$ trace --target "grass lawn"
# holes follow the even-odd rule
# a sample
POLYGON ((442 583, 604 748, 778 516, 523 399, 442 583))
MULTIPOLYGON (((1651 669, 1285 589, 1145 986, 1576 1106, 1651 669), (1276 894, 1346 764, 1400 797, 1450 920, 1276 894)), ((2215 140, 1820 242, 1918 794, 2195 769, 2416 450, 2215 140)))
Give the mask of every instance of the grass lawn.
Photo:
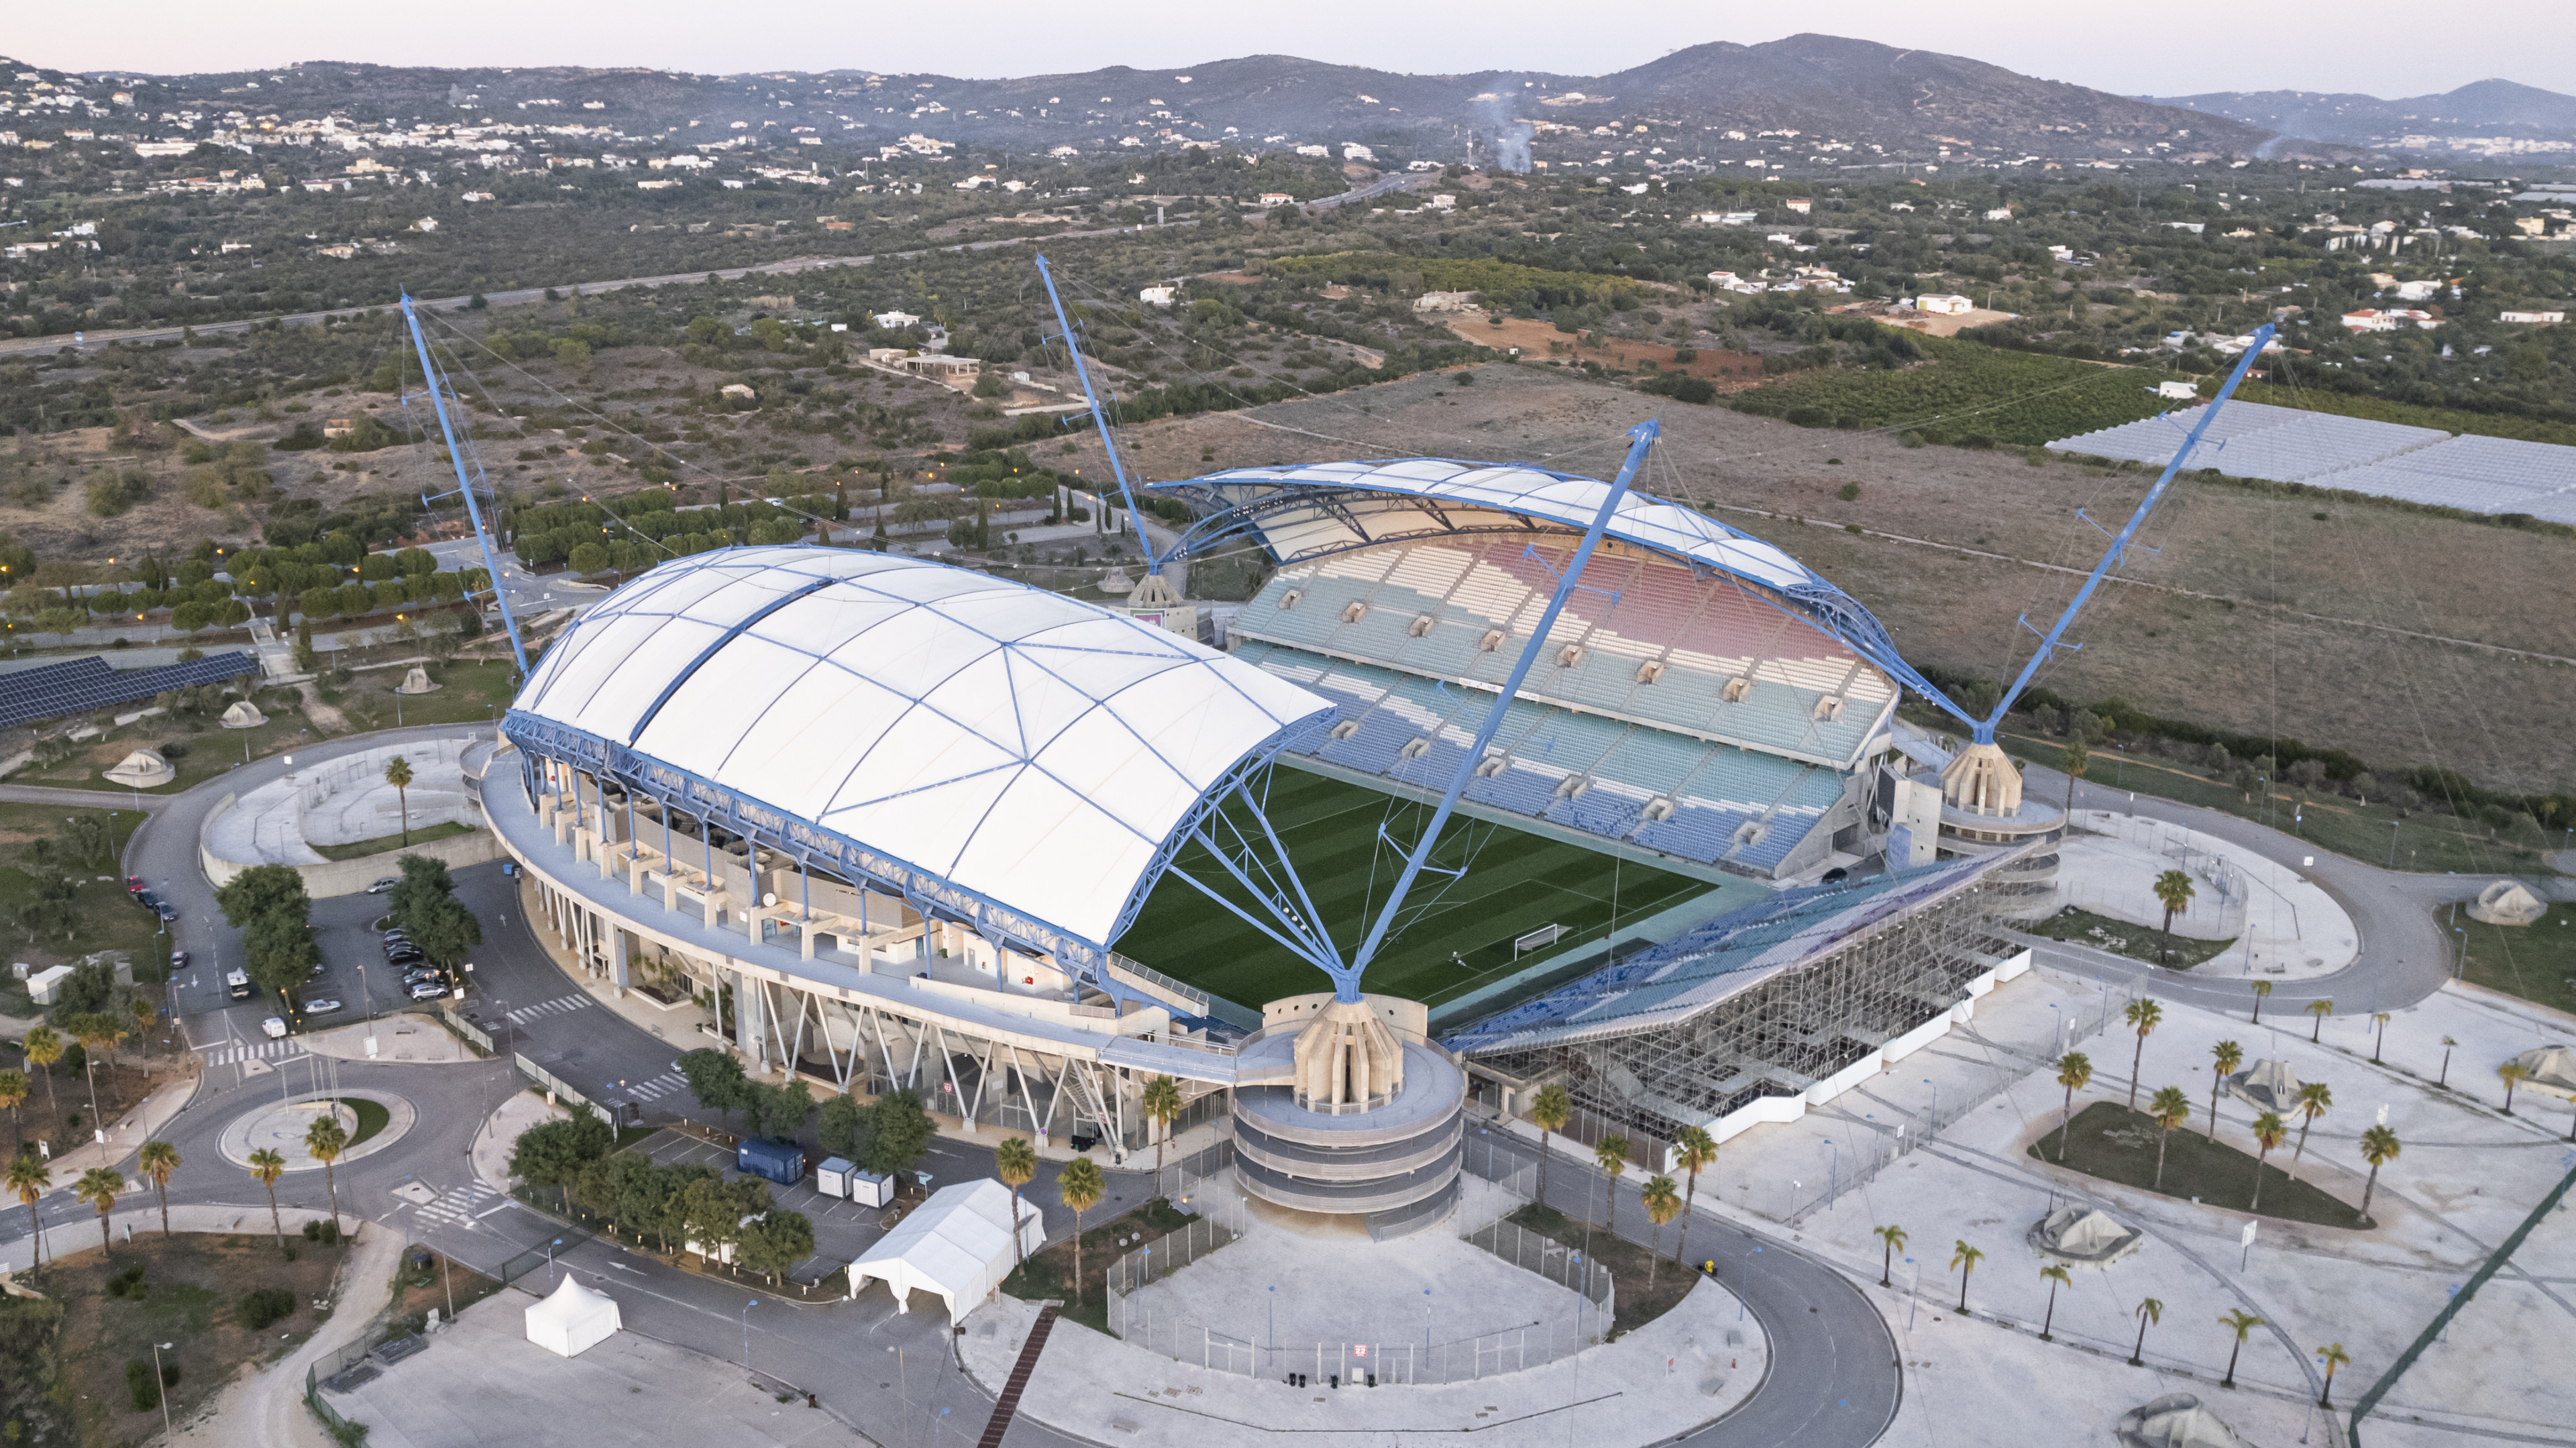
MULTIPOLYGON (((2105 1100, 2087 1106, 2073 1119, 2065 1157, 2059 1155, 2060 1132, 2052 1131, 2030 1149, 2030 1155, 2102 1179, 2234 1211, 2251 1211, 2257 1160, 2223 1139, 2214 1144, 2187 1124, 2169 1134, 2161 1186, 2157 1185, 2158 1129, 2151 1117, 2105 1100)), ((2295 1123, 2291 1135, 2261 1166, 2260 1215, 2329 1227, 2358 1228, 2366 1224, 2352 1206, 2284 1172, 2296 1143, 2295 1123)))
POLYGON ((499 711, 505 711, 517 691, 518 677, 514 661, 459 660, 427 666, 431 677, 443 685, 435 692, 423 695, 398 695, 395 691, 409 670, 402 668, 383 668, 354 673, 348 683, 324 689, 325 701, 337 705, 360 731, 435 723, 490 723, 499 711))
MULTIPOLYGON (((0 937, 8 940, 12 960, 24 960, 41 968, 105 949, 131 950, 138 980, 159 981, 165 973, 167 938, 159 935, 160 921, 128 896, 118 864, 125 843, 144 816, 132 808, 77 809, 36 803, 0 803, 0 874, 0 937), (68 938, 47 930, 35 937, 16 923, 19 907, 36 898, 37 878, 29 869, 28 849, 38 838, 52 838, 55 863, 47 872, 82 881, 72 900, 74 929, 68 938), (66 843, 71 837, 67 820, 93 818, 105 827, 106 849, 86 861, 73 856, 66 843)), ((0 981, 0 1012, 29 1014, 21 982, 0 981)))
MULTIPOLYGON (((290 1262, 268 1234, 225 1236, 184 1234, 166 1239, 149 1229, 102 1255, 93 1223, 48 1232, 48 1244, 76 1249, 35 1275, 32 1283, 62 1310, 40 1370, 54 1387, 48 1395, 84 1445, 135 1444, 160 1433, 163 1412, 156 1398, 137 1408, 128 1375, 129 1363, 143 1362, 142 1382, 149 1384, 153 1342, 174 1343, 162 1353, 163 1366, 178 1368, 178 1380, 169 1390, 171 1415, 182 1420, 224 1386, 244 1363, 272 1360, 310 1333, 320 1322, 309 1303, 330 1294, 346 1250, 295 1239, 290 1262), (238 1308, 245 1293, 257 1288, 284 1288, 295 1304, 289 1315, 255 1331, 240 1320, 238 1308), (109 1288, 137 1266, 143 1272, 112 1296, 109 1288)), ((24 1310, 34 1305, 12 1299, 9 1308, 24 1310)))
POLYGON ((1660 1254, 1599 1229, 1587 1230, 1587 1223, 1554 1209, 1530 1203, 1512 1212, 1506 1220, 1589 1255, 1610 1273, 1614 1291, 1613 1336, 1628 1333, 1658 1317, 1682 1300, 1699 1278, 1689 1266, 1672 1261, 1669 1254, 1680 1227, 1678 1220, 1665 1230, 1664 1251, 1660 1254))
POLYGON ((440 822, 414 828, 407 839, 399 833, 364 841, 340 845, 311 845, 316 852, 333 861, 345 861, 388 852, 397 852, 438 840, 472 832, 474 826, 453 822, 440 822))
POLYGON ((2462 909, 2454 922, 2452 910, 2446 906, 2436 911, 2436 921, 2446 937, 2455 926, 2467 933, 2466 981, 2576 1015, 2576 904, 2553 904, 2546 916, 2528 927, 2505 927, 2473 922, 2462 909))
MULTIPOLYGON (((132 795, 137 792, 101 777, 103 772, 140 747, 161 750, 179 776, 171 784, 139 792, 148 795, 173 795, 251 760, 312 743, 317 737, 303 713, 300 695, 292 689, 262 689, 253 697, 269 721, 249 730, 221 729, 214 716, 174 718, 160 715, 109 729, 103 737, 74 744, 65 758, 50 764, 31 763, 8 777, 11 783, 90 789, 109 795, 132 795)), ((110 717, 102 714, 92 722, 107 726, 110 717)))
MULTIPOLYGON (((2085 782, 2223 811, 2275 828, 2324 849, 2377 865, 2418 872, 2510 873, 2539 867, 2540 853, 2493 838, 2483 825, 2452 816, 2419 811, 2403 818, 2388 804, 2363 804, 2344 796, 2301 801, 2294 792, 2275 791, 2268 800, 2252 799, 2192 768, 2172 760, 2131 757, 2103 746, 2093 753, 2085 782)), ((2063 766, 2063 744, 2009 733, 1997 736, 2009 754, 2054 770, 2063 766)), ((2060 803, 2063 795, 2043 795, 2060 803)))
MULTIPOLYGON (((1424 871, 1408 901, 1409 924, 1380 953, 1366 979, 1370 990, 1437 1004, 1540 958, 1512 959, 1513 939, 1553 923, 1569 926, 1564 948, 1596 939, 1613 917, 1631 922, 1717 887, 1609 853, 1459 815, 1453 816, 1430 863, 1437 868, 1471 867, 1456 881, 1424 871)), ((1279 768, 1268 794, 1268 815, 1337 942, 1346 953, 1359 943, 1402 865, 1402 853, 1379 837, 1382 824, 1395 840, 1411 842, 1433 806, 1295 768, 1279 768)), ((1165 877, 1116 948, 1133 959, 1245 1006, 1330 988, 1326 978, 1182 880, 1165 877)), ((1202 848, 1191 846, 1179 853, 1175 865, 1251 908, 1249 899, 1202 848)))
POLYGON ((2219 956, 2234 946, 2234 941, 2213 941, 2181 936, 2166 937, 2159 930, 2068 906, 2052 917, 2020 926, 2025 932, 2045 938, 2087 945, 2113 954, 2185 970, 2219 956))
POLYGON ((338 1098, 340 1103, 351 1108, 356 1115, 357 1125, 349 1143, 350 1148, 363 1143, 382 1131, 389 1124, 390 1112, 385 1105, 368 1097, 338 1098))
POLYGON ((1172 1206, 1166 1199, 1156 1198, 1126 1213, 1082 1229, 1078 1294, 1074 1286, 1076 1255, 1071 1237, 1051 1244, 1014 1269, 1001 1284, 1003 1291, 1026 1300, 1059 1299, 1059 1315, 1109 1335, 1106 1282, 1108 1269, 1123 1253, 1183 1229, 1199 1218, 1172 1206), (1122 1238, 1130 1239, 1125 1247, 1119 1245, 1122 1238))

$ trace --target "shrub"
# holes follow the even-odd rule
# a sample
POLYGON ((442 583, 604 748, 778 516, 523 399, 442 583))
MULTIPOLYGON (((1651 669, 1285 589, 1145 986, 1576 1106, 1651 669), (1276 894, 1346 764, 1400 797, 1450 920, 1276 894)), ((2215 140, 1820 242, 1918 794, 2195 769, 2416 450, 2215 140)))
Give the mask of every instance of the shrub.
POLYGON ((180 1379, 180 1370, 176 1362, 164 1359, 156 1376, 153 1364, 149 1359, 131 1359, 125 1368, 132 1410, 143 1413, 160 1406, 163 1389, 175 1385, 180 1379))
POLYGON ((145 1269, 140 1263, 128 1267, 109 1279, 106 1285, 106 1291, 111 1298, 141 1300, 148 1296, 149 1289, 144 1280, 145 1269))
POLYGON ((271 1287, 254 1289, 244 1294, 239 1301, 236 1311, 237 1318, 245 1328, 255 1331, 263 1330, 273 1323, 291 1316, 296 1308, 295 1294, 288 1289, 271 1287))
POLYGON ((341 1233, 336 1222, 328 1221, 306 1222, 302 1230, 305 1240, 328 1246, 338 1245, 341 1233))

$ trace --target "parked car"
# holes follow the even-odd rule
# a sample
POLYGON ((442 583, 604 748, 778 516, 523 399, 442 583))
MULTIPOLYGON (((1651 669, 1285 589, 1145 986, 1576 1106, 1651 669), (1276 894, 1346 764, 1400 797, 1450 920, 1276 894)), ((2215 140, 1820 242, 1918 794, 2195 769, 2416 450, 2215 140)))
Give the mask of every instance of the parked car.
POLYGON ((287 1026, 281 1017, 271 1016, 263 1020, 262 1027, 264 1035, 272 1039, 283 1039, 287 1034, 287 1026))
POLYGON ((183 949, 173 949, 170 960, 170 968, 173 973, 185 968, 188 962, 188 952, 183 949))
POLYGON ((365 892, 372 895, 388 893, 397 887, 399 883, 399 877, 384 877, 373 882, 367 888, 365 892))
POLYGON ((134 900, 146 910, 158 910, 162 903, 158 895, 147 888, 131 892, 134 900))
POLYGON ((307 1001, 304 1006, 305 1013, 309 1015, 327 1014, 341 1010, 344 1006, 339 1000, 326 998, 307 1001))
POLYGON ((153 907, 156 914, 163 922, 175 921, 179 915, 177 908, 165 901, 157 901, 153 907))
POLYGON ((446 987, 435 982, 423 982, 411 987, 407 993, 409 998, 415 1000, 425 1000, 436 999, 448 993, 446 987))
POLYGON ((142 876, 127 876, 124 883, 130 894, 138 894, 146 888, 146 882, 142 876))

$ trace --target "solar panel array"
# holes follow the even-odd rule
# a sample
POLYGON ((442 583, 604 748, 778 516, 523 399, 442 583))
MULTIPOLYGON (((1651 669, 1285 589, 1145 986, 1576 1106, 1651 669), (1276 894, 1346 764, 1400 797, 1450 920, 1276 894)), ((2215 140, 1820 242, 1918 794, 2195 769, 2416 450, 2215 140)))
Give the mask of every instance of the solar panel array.
POLYGON ((219 682, 259 671, 257 662, 249 653, 233 652, 170 665, 132 670, 112 670, 104 658, 95 655, 0 676, 0 728, 116 705, 146 700, 176 688, 219 682))
MULTIPOLYGON (((2290 482, 2490 514, 2522 514, 2576 525, 2576 447, 2480 436, 2234 401, 2218 415, 2188 465, 2215 468, 2229 476, 2290 482)), ((2046 444, 2051 451, 2140 462, 2159 467, 2169 463, 2202 410, 2194 408, 2046 444)))

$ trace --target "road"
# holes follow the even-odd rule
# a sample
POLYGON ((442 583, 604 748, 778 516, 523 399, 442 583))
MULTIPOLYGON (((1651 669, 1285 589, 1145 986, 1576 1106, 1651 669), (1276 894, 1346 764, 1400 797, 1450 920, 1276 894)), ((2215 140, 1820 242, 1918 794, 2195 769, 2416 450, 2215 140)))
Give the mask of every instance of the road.
MULTIPOLYGON (((654 276, 582 281, 486 293, 486 302, 497 307, 540 303, 548 291, 594 294, 643 287, 700 284, 710 279, 737 280, 752 276, 791 275, 807 271, 871 265, 881 260, 906 260, 939 253, 973 252, 1066 239, 1088 239, 1130 235, 1159 228, 1140 225, 1060 232, 1047 237, 1000 237, 936 248, 921 248, 893 253, 835 257, 795 257, 757 265, 654 276)), ((240 333, 269 319, 300 326, 345 319, 392 304, 389 299, 372 305, 322 309, 266 318, 250 318, 171 327, 113 330, 41 337, 0 340, 0 355, 52 353, 68 347, 86 351, 118 343, 141 344, 179 340, 191 331, 200 336, 240 333)), ((471 297, 415 298, 418 308, 450 312, 467 308, 471 297)), ((1168 223, 1171 227, 1196 226, 1194 218, 1168 223)), ((1355 192, 1331 200, 1355 199, 1355 192)))

